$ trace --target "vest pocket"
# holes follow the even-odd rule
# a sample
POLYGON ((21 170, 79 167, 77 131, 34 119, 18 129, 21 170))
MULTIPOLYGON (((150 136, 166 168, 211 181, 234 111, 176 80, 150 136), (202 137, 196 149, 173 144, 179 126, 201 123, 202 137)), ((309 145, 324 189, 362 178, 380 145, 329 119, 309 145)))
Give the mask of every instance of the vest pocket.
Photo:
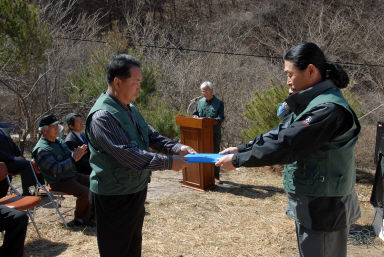
POLYGON ((114 170, 113 174, 114 180, 115 178, 115 183, 121 185, 125 185, 134 183, 139 180, 141 171, 131 170, 130 170, 126 168, 118 168, 114 170))
POLYGON ((303 185, 313 185, 316 181, 320 179, 320 173, 317 165, 310 162, 303 161, 299 161, 298 160, 296 169, 292 169, 293 175, 293 182, 296 186, 303 185))

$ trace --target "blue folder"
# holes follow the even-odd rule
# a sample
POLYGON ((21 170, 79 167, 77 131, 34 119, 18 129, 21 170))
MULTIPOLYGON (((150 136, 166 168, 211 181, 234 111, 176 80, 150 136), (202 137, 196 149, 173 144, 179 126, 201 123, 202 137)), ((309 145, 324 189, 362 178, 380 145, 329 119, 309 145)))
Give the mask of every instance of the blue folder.
POLYGON ((183 157, 187 158, 187 162, 194 163, 216 163, 218 158, 225 156, 224 154, 205 153, 199 153, 195 154, 188 154, 183 157))

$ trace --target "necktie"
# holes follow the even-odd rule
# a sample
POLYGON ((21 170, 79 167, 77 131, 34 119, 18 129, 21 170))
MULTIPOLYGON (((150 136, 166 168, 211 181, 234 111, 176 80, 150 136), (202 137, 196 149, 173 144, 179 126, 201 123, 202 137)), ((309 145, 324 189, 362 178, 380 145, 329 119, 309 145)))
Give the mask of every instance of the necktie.
POLYGON ((81 138, 84 144, 88 145, 87 141, 83 133, 80 133, 81 138))

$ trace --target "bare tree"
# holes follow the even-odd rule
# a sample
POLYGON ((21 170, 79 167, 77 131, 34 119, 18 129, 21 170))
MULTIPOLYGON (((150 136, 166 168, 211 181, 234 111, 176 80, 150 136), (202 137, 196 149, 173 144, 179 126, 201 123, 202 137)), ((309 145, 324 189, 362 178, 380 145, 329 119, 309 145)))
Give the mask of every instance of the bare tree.
MULTIPOLYGON (((48 1, 40 1, 40 24, 49 24, 49 33, 53 40, 49 48, 44 49, 45 62, 41 64, 36 63, 35 65, 30 67, 28 71, 23 73, 16 73, 9 69, 5 66, 1 67, 0 76, 4 90, 4 94, 10 99, 17 99, 17 101, 8 100, 8 104, 11 110, 16 110, 10 113, 12 116, 6 116, 3 118, 15 121, 18 125, 19 129, 20 148, 24 152, 24 146, 28 135, 31 135, 32 142, 36 131, 36 123, 40 117, 46 113, 64 109, 69 107, 63 88, 66 82, 66 75, 68 71, 74 68, 73 63, 86 56, 89 48, 90 43, 86 44, 78 44, 78 41, 71 39, 84 38, 92 38, 98 33, 100 28, 97 24, 100 15, 96 14, 92 16, 88 16, 82 15, 74 19, 71 15, 74 10, 75 1, 69 1, 61 0, 52 2, 48 1)), ((11 60, 17 63, 17 60, 11 60)))

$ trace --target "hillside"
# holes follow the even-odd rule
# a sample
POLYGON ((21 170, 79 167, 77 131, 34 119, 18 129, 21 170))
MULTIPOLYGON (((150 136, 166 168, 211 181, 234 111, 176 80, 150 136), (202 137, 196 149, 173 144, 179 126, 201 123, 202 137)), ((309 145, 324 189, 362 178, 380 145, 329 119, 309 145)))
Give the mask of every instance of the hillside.
MULTIPOLYGON (((93 0, 63 0, 55 2, 40 0, 41 20, 48 24, 54 40, 52 48, 46 50, 47 64, 33 71, 29 76, 13 76, 7 71, 1 69, 0 78, 14 86, 16 92, 26 97, 27 108, 21 110, 14 93, 1 85, 6 91, 0 120, 12 120, 22 128, 26 126, 25 122, 26 112, 31 110, 32 119, 28 133, 32 132, 38 116, 49 110, 61 117, 72 110, 86 115, 93 102, 86 103, 85 108, 71 104, 68 94, 75 86, 68 78, 81 67, 98 61, 92 59, 92 55, 104 47, 102 33, 111 30, 113 21, 117 21, 121 31, 127 29, 126 37, 129 45, 146 63, 157 66, 160 79, 156 82, 157 95, 177 112, 185 112, 189 101, 200 94, 199 86, 202 81, 211 80, 216 85, 215 94, 224 101, 226 119, 223 129, 223 147, 243 142, 241 131, 254 123, 243 118, 244 104, 251 100, 253 91, 271 87, 271 80, 285 84, 285 76, 282 69, 282 56, 291 46, 304 41, 313 41, 323 48, 330 62, 338 62, 346 69, 351 79, 350 90, 360 99, 362 112, 367 113, 382 103, 384 90, 384 44, 383 40, 384 20, 382 16, 384 2, 377 0, 364 1, 330 0, 320 2, 299 0, 295 1, 269 0, 252 1, 226 0, 163 1, 153 0, 116 1, 93 0), (33 77, 44 76, 36 82, 33 77)), ((362 119, 363 126, 373 125, 384 116, 384 108, 380 108, 362 119)))
MULTIPOLYGON (((356 147, 357 179, 356 189, 361 203, 362 217, 354 227, 360 232, 371 232, 373 209, 369 201, 375 170, 373 161, 375 145, 377 120, 384 120, 384 106, 370 113, 384 101, 384 0, 326 0, 322 1, 284 0, 106 0, 36 0, 27 2, 36 4, 38 23, 49 36, 38 62, 34 62, 34 49, 20 56, 0 59, 0 80, 1 106, 0 121, 13 121, 27 157, 36 140, 36 124, 39 117, 50 112, 63 119, 68 112, 77 112, 86 115, 94 102, 93 98, 72 99, 73 95, 82 96, 83 91, 92 90, 97 82, 105 83, 105 65, 100 63, 117 52, 128 52, 137 56, 148 67, 153 67, 156 92, 148 97, 154 113, 147 110, 145 118, 151 123, 157 115, 173 125, 175 114, 185 114, 190 100, 200 95, 199 83, 209 80, 215 83, 215 94, 225 102, 222 148, 243 143, 242 130, 255 123, 243 117, 244 105, 251 100, 254 92, 270 87, 272 82, 285 84, 282 57, 291 46, 304 41, 316 42, 324 51, 330 62, 336 62, 343 66, 350 76, 351 82, 348 88, 359 99, 361 111, 367 115, 361 118, 362 131, 356 147), (96 78, 78 91, 82 77, 74 75, 85 70, 84 74, 96 78), (32 61, 27 70, 18 70, 25 60, 32 61), (87 67, 96 67, 89 73, 87 67), (24 140, 29 134, 32 141, 24 140)), ((224 185, 208 192, 198 192, 180 188, 181 174, 172 171, 154 172, 149 194, 144 229, 143 256, 297 256, 294 224, 285 214, 286 197, 282 188, 280 167, 247 168, 240 168, 233 172, 223 172, 224 185)), ((29 224, 25 250, 27 256, 98 256, 95 229, 65 230, 55 218, 56 214, 52 208, 45 206, 36 211, 36 219, 44 239, 38 240, 33 227, 29 224)), ((352 238, 348 247, 350 256, 383 256, 384 243, 370 234, 368 242, 355 246, 352 238)), ((8 49, 15 50, 9 37, 0 35, 0 58, 8 49)), ((63 204, 67 221, 72 219, 73 197, 67 197, 63 204)), ((99 95, 104 89, 92 93, 99 95)))

